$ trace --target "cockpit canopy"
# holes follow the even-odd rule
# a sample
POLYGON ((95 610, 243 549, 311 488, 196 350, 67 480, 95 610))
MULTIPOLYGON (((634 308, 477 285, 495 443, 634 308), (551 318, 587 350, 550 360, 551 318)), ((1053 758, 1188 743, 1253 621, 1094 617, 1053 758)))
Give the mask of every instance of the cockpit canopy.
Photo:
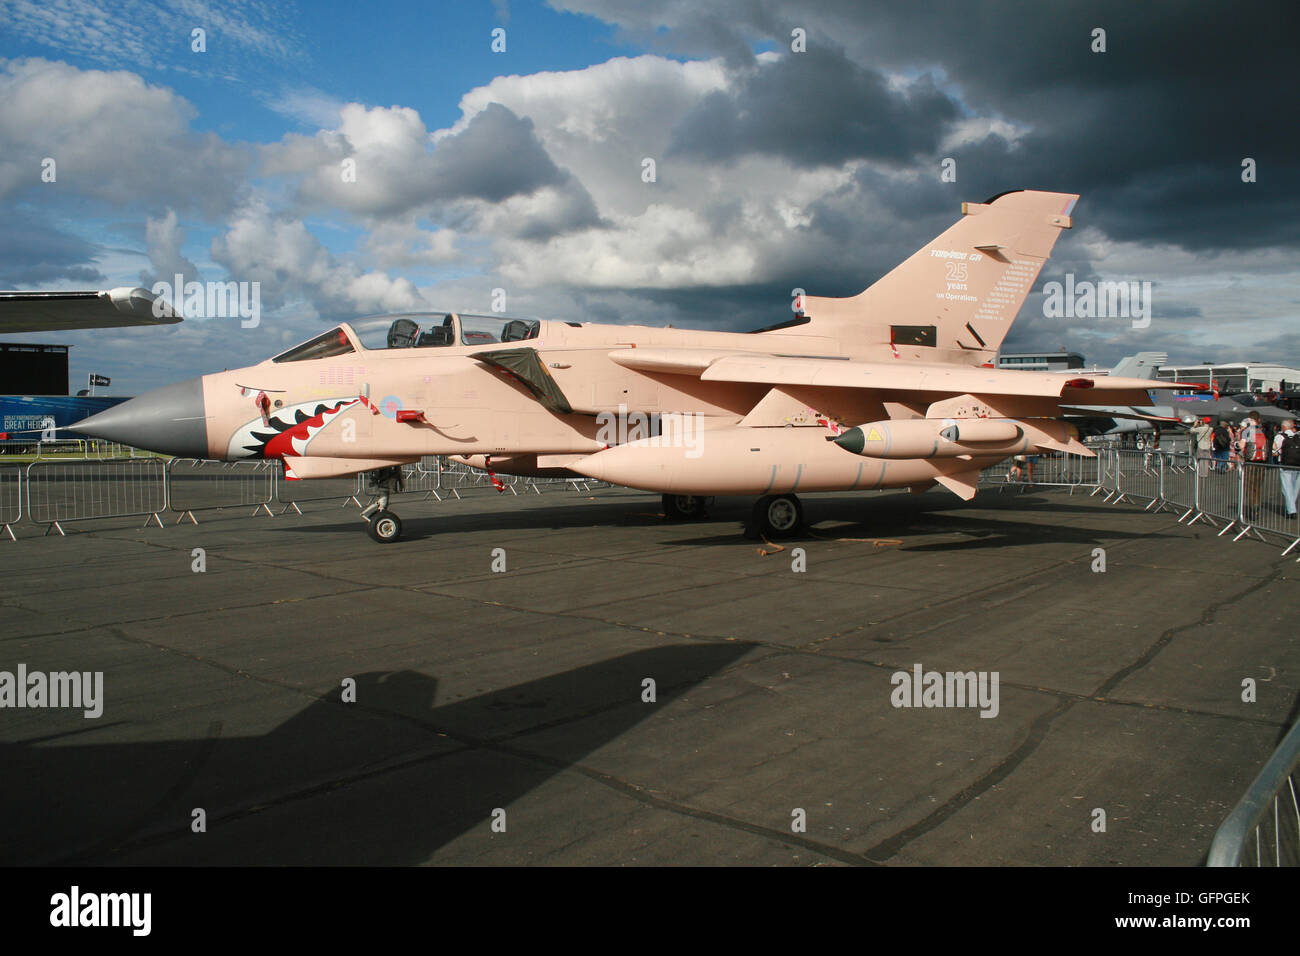
POLYGON ((352 325, 363 347, 369 349, 416 348, 496 344, 537 338, 540 328, 540 321, 499 315, 481 315, 462 313, 410 313, 375 317, 359 320, 352 325))
POLYGON ((540 330, 540 321, 499 315, 483 315, 460 313, 409 313, 364 318, 324 333, 275 357, 273 361, 279 363, 332 357, 355 351, 349 331, 364 350, 441 347, 460 345, 486 345, 536 339, 540 330))

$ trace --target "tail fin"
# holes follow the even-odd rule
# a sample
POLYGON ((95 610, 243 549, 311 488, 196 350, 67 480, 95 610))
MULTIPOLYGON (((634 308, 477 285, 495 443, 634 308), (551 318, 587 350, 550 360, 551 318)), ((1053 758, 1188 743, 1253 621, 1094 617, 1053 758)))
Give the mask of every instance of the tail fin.
POLYGON ((1122 358, 1109 374, 1115 377, 1124 377, 1151 380, 1156 379, 1157 367, 1168 364, 1169 357, 1167 352, 1140 352, 1133 355, 1122 358))
POLYGON ((835 337, 856 351, 891 353, 905 359, 978 365, 991 362, 1052 249, 1061 230, 1072 226, 1070 215, 1078 195, 1017 190, 994 197, 985 203, 963 203, 963 218, 856 297, 843 298, 804 297, 796 304, 811 323, 772 332, 835 337))

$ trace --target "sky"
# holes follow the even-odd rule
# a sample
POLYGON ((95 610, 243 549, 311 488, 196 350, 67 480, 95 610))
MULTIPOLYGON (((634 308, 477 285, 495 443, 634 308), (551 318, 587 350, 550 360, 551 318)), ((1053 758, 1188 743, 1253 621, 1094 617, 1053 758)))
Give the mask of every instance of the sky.
POLYGON ((10 339, 70 343, 72 388, 91 371, 113 378, 110 394, 128 395, 206 372, 255 363, 349 317, 412 309, 489 312, 503 289, 508 313, 535 317, 744 331, 788 319, 792 289, 839 297, 859 292, 959 218, 961 204, 1020 187, 1079 193, 1072 230, 1064 232, 1004 345, 1005 352, 1070 349, 1103 366, 1137 350, 1167 351, 1173 363, 1252 360, 1300 366, 1300 135, 1294 43, 1300 8, 1285 3, 971 2, 807 0, 453 0, 413 3, 0 0, 0 289, 104 289, 173 280, 259 282, 262 313, 255 328, 235 317, 189 319, 177 326, 20 335, 10 339), (1065 278, 1152 283, 1152 322, 1045 315, 1042 286, 1065 278))

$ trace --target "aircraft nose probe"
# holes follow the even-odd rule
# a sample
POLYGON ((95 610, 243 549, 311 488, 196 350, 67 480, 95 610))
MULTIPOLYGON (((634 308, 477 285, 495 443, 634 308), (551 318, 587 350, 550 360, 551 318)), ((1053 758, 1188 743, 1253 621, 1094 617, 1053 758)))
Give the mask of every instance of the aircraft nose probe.
POLYGON ((188 458, 209 458, 209 451, 202 378, 195 378, 156 389, 99 413, 71 426, 69 430, 88 436, 161 453, 188 458))

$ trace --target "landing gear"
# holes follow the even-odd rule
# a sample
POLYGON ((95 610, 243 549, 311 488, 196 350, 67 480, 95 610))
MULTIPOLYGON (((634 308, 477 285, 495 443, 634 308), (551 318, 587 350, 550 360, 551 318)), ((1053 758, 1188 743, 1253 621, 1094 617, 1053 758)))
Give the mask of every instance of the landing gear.
POLYGON ((402 523, 396 514, 387 510, 391 494, 402 491, 404 484, 401 466, 393 466, 373 471, 367 474, 371 484, 376 490, 373 500, 361 513, 361 517, 367 522, 367 532, 374 541, 381 543, 390 543, 398 540, 401 536, 402 523))
POLYGON ((792 494, 761 497, 755 504, 751 516, 753 529, 763 536, 776 538, 789 537, 799 532, 803 523, 802 507, 798 498, 792 494))
POLYGON ((664 494, 662 498, 662 507, 667 518, 671 520, 700 520, 707 517, 707 509, 713 502, 713 498, 687 495, 676 495, 664 494))
POLYGON ((368 520, 367 532, 374 541, 381 543, 388 543, 398 540, 401 535, 401 522, 397 515, 387 510, 381 510, 374 513, 368 520))

